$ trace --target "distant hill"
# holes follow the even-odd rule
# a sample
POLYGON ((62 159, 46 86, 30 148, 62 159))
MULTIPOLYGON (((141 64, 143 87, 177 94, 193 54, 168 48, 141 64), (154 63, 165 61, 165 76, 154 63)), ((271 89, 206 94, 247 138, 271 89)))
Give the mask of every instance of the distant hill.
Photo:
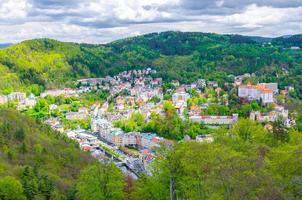
POLYGON ((0 179, 6 176, 14 176, 23 183, 24 189, 32 190, 41 199, 45 199, 46 191, 51 195, 51 199, 58 199, 59 195, 67 196, 68 193, 73 190, 80 172, 83 168, 96 162, 89 154, 82 151, 78 148, 78 144, 59 133, 53 131, 48 127, 33 120, 28 117, 22 115, 16 111, 5 109, 0 109, 0 179), (40 188, 38 191, 30 187, 40 188), (47 185, 48 188, 43 188, 47 185))
POLYGON ((268 43, 272 42, 273 38, 266 37, 254 36, 246 36, 248 37, 252 40, 258 43, 268 43))
POLYGON ((235 35, 224 35, 209 33, 187 32, 177 32, 170 31, 159 33, 153 33, 119 40, 103 45, 98 45, 67 43, 49 39, 40 39, 25 41, 0 50, 0 90, 3 94, 13 90, 30 90, 30 92, 45 88, 53 88, 67 86, 72 86, 73 81, 82 77, 97 77, 116 74, 125 70, 152 67, 158 71, 158 75, 168 81, 177 79, 184 83, 191 82, 199 78, 204 78, 224 82, 229 74, 257 73, 260 81, 279 81, 280 86, 292 85, 298 88, 302 84, 298 84, 300 80, 299 72, 301 67, 301 51, 291 52, 284 51, 284 47, 299 45, 301 36, 292 36, 286 39, 276 39, 235 35), (271 41, 274 45, 262 45, 271 41), (288 69, 289 73, 284 74, 284 69, 288 69), (291 76, 292 82, 287 78, 291 76), (275 78, 278 73, 279 79, 275 78))
POLYGON ((12 45, 11 43, 0 43, 0 48, 4 48, 8 47, 12 45))
POLYGON ((300 34, 298 35, 284 36, 276 38, 273 41, 273 43, 277 45, 280 45, 288 47, 295 46, 302 48, 302 34, 300 34))

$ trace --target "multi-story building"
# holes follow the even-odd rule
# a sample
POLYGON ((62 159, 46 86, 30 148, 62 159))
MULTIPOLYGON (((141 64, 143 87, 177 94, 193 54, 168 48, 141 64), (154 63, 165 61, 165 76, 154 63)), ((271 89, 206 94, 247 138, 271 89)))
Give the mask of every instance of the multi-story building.
POLYGON ((141 133, 141 147, 149 149, 151 149, 155 147, 159 147, 160 146, 160 142, 163 141, 163 138, 159 137, 155 134, 147 133, 141 133))
POLYGON ((191 96, 187 93, 185 91, 183 88, 181 88, 175 91, 177 92, 173 94, 172 97, 172 102, 176 109, 177 109, 178 113, 178 114, 182 115, 184 110, 185 109, 187 105, 187 101, 190 97, 191 96))
POLYGON ((238 89, 238 96, 241 98, 246 98, 250 100, 257 100, 262 102, 263 104, 272 103, 274 102, 273 95, 274 91, 267 86, 262 84, 257 84, 259 85, 240 85, 238 89))

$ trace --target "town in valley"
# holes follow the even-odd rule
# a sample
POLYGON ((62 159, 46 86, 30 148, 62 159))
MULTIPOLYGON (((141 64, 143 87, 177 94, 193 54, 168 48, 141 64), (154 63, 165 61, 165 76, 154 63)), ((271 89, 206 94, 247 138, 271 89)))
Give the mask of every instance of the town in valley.
POLYGON ((295 113, 288 110, 284 100, 294 89, 291 85, 280 89, 277 83, 267 83, 255 82, 255 74, 245 74, 238 76, 230 75, 228 80, 223 83, 214 80, 200 79, 192 83, 186 84, 181 83, 177 80, 164 81, 162 77, 158 77, 156 70, 147 67, 146 69, 125 71, 115 76, 108 76, 101 78, 88 78, 75 81, 73 88, 62 88, 46 90, 38 96, 21 92, 13 92, 7 95, 0 95, 0 104, 4 106, 13 107, 25 114, 41 119, 53 129, 70 138, 78 141, 80 148, 84 151, 90 152, 92 156, 103 162, 112 161, 126 173, 136 178, 142 173, 150 175, 149 165, 155 160, 160 158, 156 150, 163 147, 168 148, 181 141, 212 142, 215 138, 211 135, 212 131, 221 128, 230 128, 241 118, 248 118, 259 122, 270 132, 277 123, 287 129, 295 126, 295 113), (159 119, 166 116, 169 111, 177 115, 174 119, 188 123, 187 127, 196 126, 200 130, 192 134, 182 131, 177 136, 165 135, 165 130, 159 131, 152 125, 159 119))

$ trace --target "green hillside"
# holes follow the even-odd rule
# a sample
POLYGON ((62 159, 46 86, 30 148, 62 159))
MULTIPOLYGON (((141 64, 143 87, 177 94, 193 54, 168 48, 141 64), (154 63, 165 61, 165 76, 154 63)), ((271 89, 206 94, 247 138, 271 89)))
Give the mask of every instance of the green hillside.
MULTIPOLYGON (((260 41, 269 41, 265 38, 234 35, 223 35, 207 33, 173 32, 165 32, 161 33, 154 33, 120 40, 104 45, 97 45, 66 43, 48 39, 41 39, 26 41, 0 50, 0 69, 1 73, 0 90, 3 93, 18 89, 22 89, 27 86, 37 84, 43 88, 50 88, 68 86, 72 86, 72 81, 81 77, 96 77, 116 74, 121 71, 131 69, 151 67, 157 69, 158 75, 167 80, 177 79, 184 83, 193 81, 199 78, 205 77, 210 80, 216 80, 223 82, 229 74, 255 73, 260 81, 278 81, 281 87, 291 85, 297 88, 297 94, 302 94, 302 71, 302 50, 292 50, 287 47, 292 46, 290 39, 280 41, 276 39, 272 39, 272 45, 260 41)), ((291 37, 297 46, 302 45, 298 35, 291 37)), ((32 88, 37 89, 36 85, 32 88)))
MULTIPOLYGON (((5 181, 4 177, 14 177, 22 183, 24 191, 29 200, 30 193, 37 198, 34 199, 60 199, 72 191, 79 176, 80 171, 87 166, 96 162, 89 154, 82 151, 78 148, 77 144, 59 133, 54 132, 50 128, 12 110, 2 110, 0 112, 0 180, 5 181)), ((10 199, 1 196, 4 192, 0 193, 0 199, 10 199)))

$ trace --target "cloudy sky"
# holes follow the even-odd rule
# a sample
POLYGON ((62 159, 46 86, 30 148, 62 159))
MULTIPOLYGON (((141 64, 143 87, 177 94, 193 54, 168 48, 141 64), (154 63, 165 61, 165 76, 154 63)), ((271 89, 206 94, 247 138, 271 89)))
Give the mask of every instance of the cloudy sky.
POLYGON ((185 31, 194 31, 224 33, 234 33, 247 35, 274 36, 302 33, 302 0, 0 0, 0 43, 16 42, 28 39, 46 37, 52 38, 64 41, 68 41, 92 43, 105 43, 113 40, 146 33, 170 30, 185 31))

